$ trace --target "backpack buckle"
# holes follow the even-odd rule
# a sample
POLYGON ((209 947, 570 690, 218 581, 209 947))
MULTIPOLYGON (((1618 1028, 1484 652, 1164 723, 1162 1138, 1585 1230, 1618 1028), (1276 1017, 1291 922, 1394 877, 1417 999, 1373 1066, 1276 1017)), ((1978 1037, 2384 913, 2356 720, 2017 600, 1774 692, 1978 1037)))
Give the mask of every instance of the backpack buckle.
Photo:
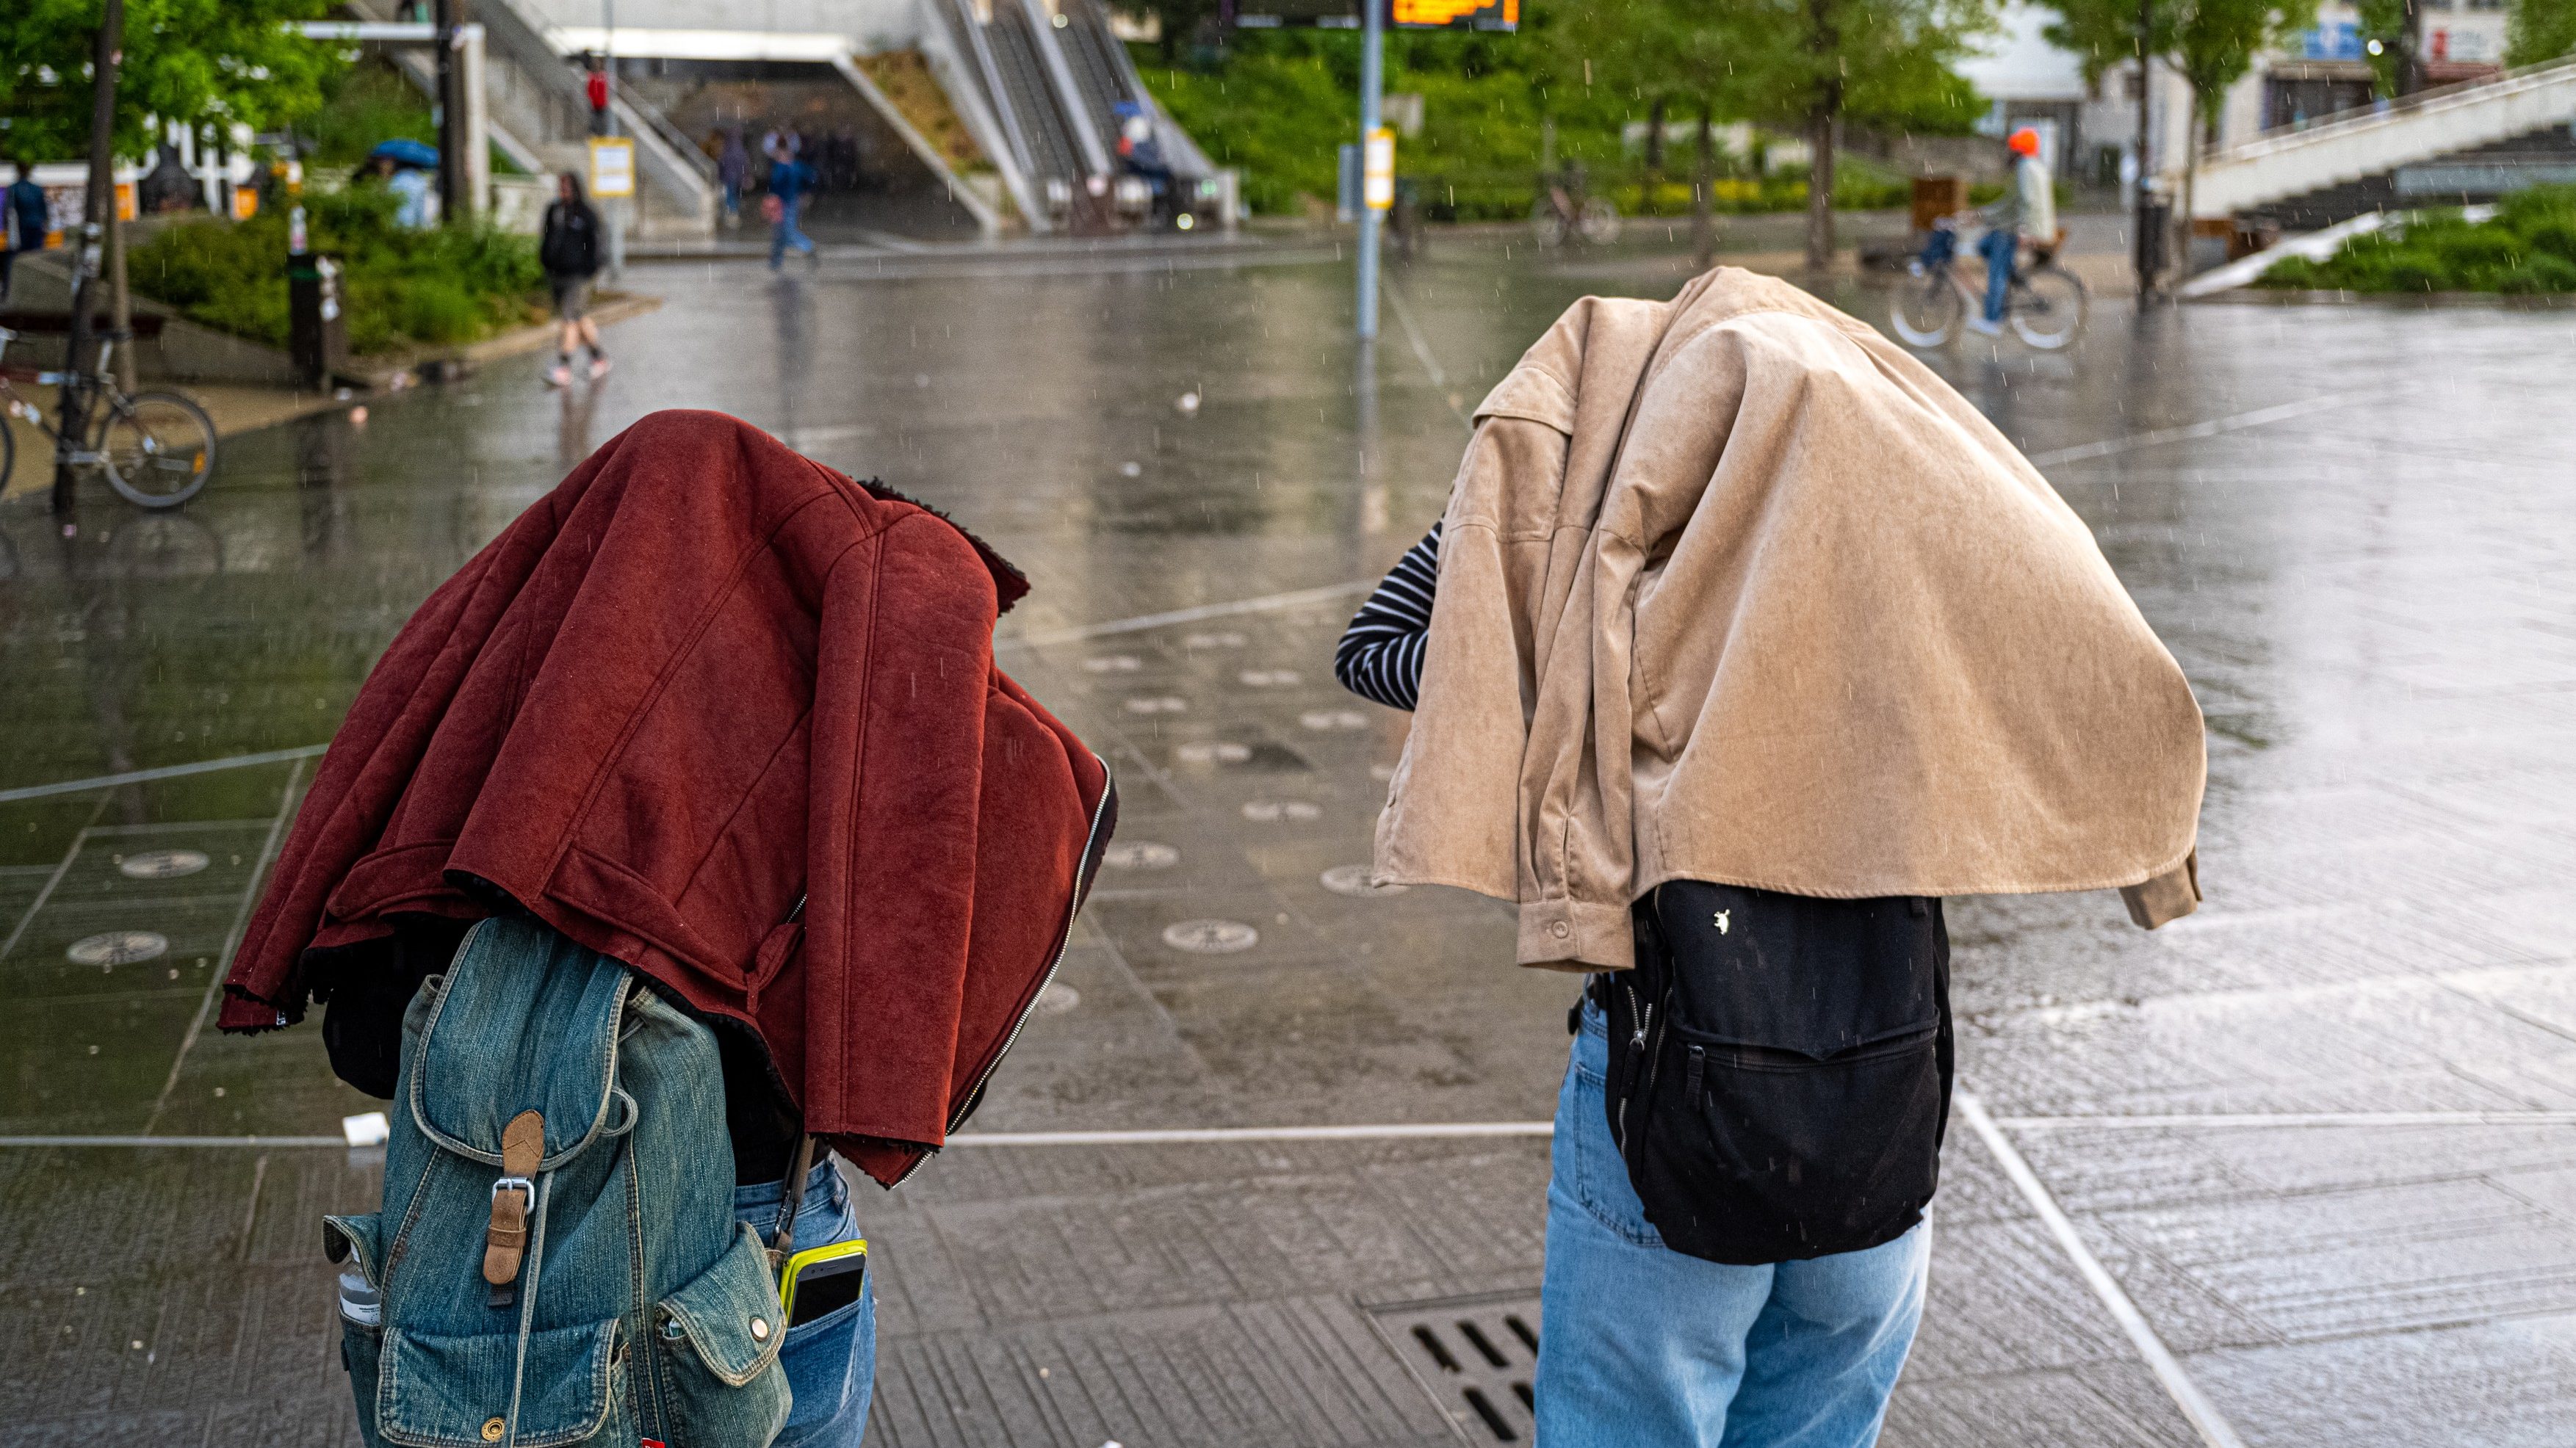
POLYGON ((502 1173, 493 1184, 483 1272, 484 1280, 495 1290, 490 1294, 495 1306, 508 1304, 508 1289, 520 1273, 528 1238, 528 1216, 537 1192, 531 1176, 538 1166, 542 1150, 543 1117, 536 1111, 527 1111, 514 1118, 504 1132, 502 1173))

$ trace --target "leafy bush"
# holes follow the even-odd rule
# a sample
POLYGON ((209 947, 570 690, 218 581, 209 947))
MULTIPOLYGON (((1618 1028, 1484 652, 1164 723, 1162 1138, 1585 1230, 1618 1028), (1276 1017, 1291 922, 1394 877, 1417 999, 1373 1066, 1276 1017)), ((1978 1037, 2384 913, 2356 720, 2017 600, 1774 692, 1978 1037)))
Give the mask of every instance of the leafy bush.
MULTIPOLYGON (((470 341, 544 317, 543 282, 533 240, 485 227, 410 231, 392 225, 396 199, 381 187, 365 186, 305 199, 313 248, 337 256, 343 265, 342 297, 352 351, 364 354, 415 344, 449 344, 470 341)), ((279 347, 288 336, 286 221, 279 207, 249 222, 195 221, 172 227, 131 252, 128 269, 134 288, 204 325, 279 347)))
POLYGON ((2325 260, 2287 259, 2272 266, 2260 281, 2264 286, 2346 290, 2371 293, 2494 292, 2529 294, 2576 292, 2576 187, 2537 187, 2507 196, 2489 221, 2470 222, 2457 211, 2432 212, 2412 219, 2403 226, 2354 238, 2325 260))

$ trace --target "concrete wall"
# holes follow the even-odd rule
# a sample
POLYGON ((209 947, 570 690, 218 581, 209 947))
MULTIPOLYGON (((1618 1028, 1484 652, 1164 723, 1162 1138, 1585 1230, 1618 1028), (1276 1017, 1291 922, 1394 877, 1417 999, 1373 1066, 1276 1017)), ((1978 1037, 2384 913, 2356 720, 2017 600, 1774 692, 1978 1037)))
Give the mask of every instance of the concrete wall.
MULTIPOLYGON (((863 52, 920 45, 925 22, 918 0, 727 0, 719 5, 702 0, 616 0, 618 30, 842 35, 857 40, 863 52)), ((599 0, 512 0, 532 23, 580 31, 586 36, 603 24, 599 0)), ((653 48, 643 36, 619 42, 619 53, 646 54, 653 48)))

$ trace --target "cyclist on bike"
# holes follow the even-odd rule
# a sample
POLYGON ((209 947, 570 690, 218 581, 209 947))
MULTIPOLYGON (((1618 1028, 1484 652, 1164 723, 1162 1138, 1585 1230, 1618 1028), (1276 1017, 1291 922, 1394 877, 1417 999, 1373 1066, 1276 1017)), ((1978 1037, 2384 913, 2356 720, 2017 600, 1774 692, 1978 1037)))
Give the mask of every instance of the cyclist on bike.
POLYGON ((2053 245, 2057 231, 2052 178, 2039 158, 2040 138, 2034 128, 2024 127, 2013 131, 2006 142, 2015 156, 2012 180, 2004 197, 1979 213, 1991 227, 1978 246, 1987 263, 1988 282, 1983 316, 1969 318, 1968 327, 1984 335, 1999 335, 2006 309, 2008 292, 2020 245, 2026 241, 2039 246, 2053 245))

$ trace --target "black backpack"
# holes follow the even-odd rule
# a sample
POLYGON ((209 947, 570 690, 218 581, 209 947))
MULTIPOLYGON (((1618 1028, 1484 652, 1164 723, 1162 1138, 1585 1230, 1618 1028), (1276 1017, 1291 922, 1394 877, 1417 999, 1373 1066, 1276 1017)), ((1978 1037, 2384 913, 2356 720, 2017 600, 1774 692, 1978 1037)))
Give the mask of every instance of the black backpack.
POLYGON ((1595 976, 1590 989, 1610 1020, 1606 1099, 1611 1132, 1648 1219, 1671 1249, 1720 1263, 1755 1264, 1806 1259, 1882 1245, 1914 1227, 1935 1190, 1954 1067, 1946 931, 1938 898, 1819 899, 1703 882, 1668 881, 1635 905, 1636 968, 1595 976))

